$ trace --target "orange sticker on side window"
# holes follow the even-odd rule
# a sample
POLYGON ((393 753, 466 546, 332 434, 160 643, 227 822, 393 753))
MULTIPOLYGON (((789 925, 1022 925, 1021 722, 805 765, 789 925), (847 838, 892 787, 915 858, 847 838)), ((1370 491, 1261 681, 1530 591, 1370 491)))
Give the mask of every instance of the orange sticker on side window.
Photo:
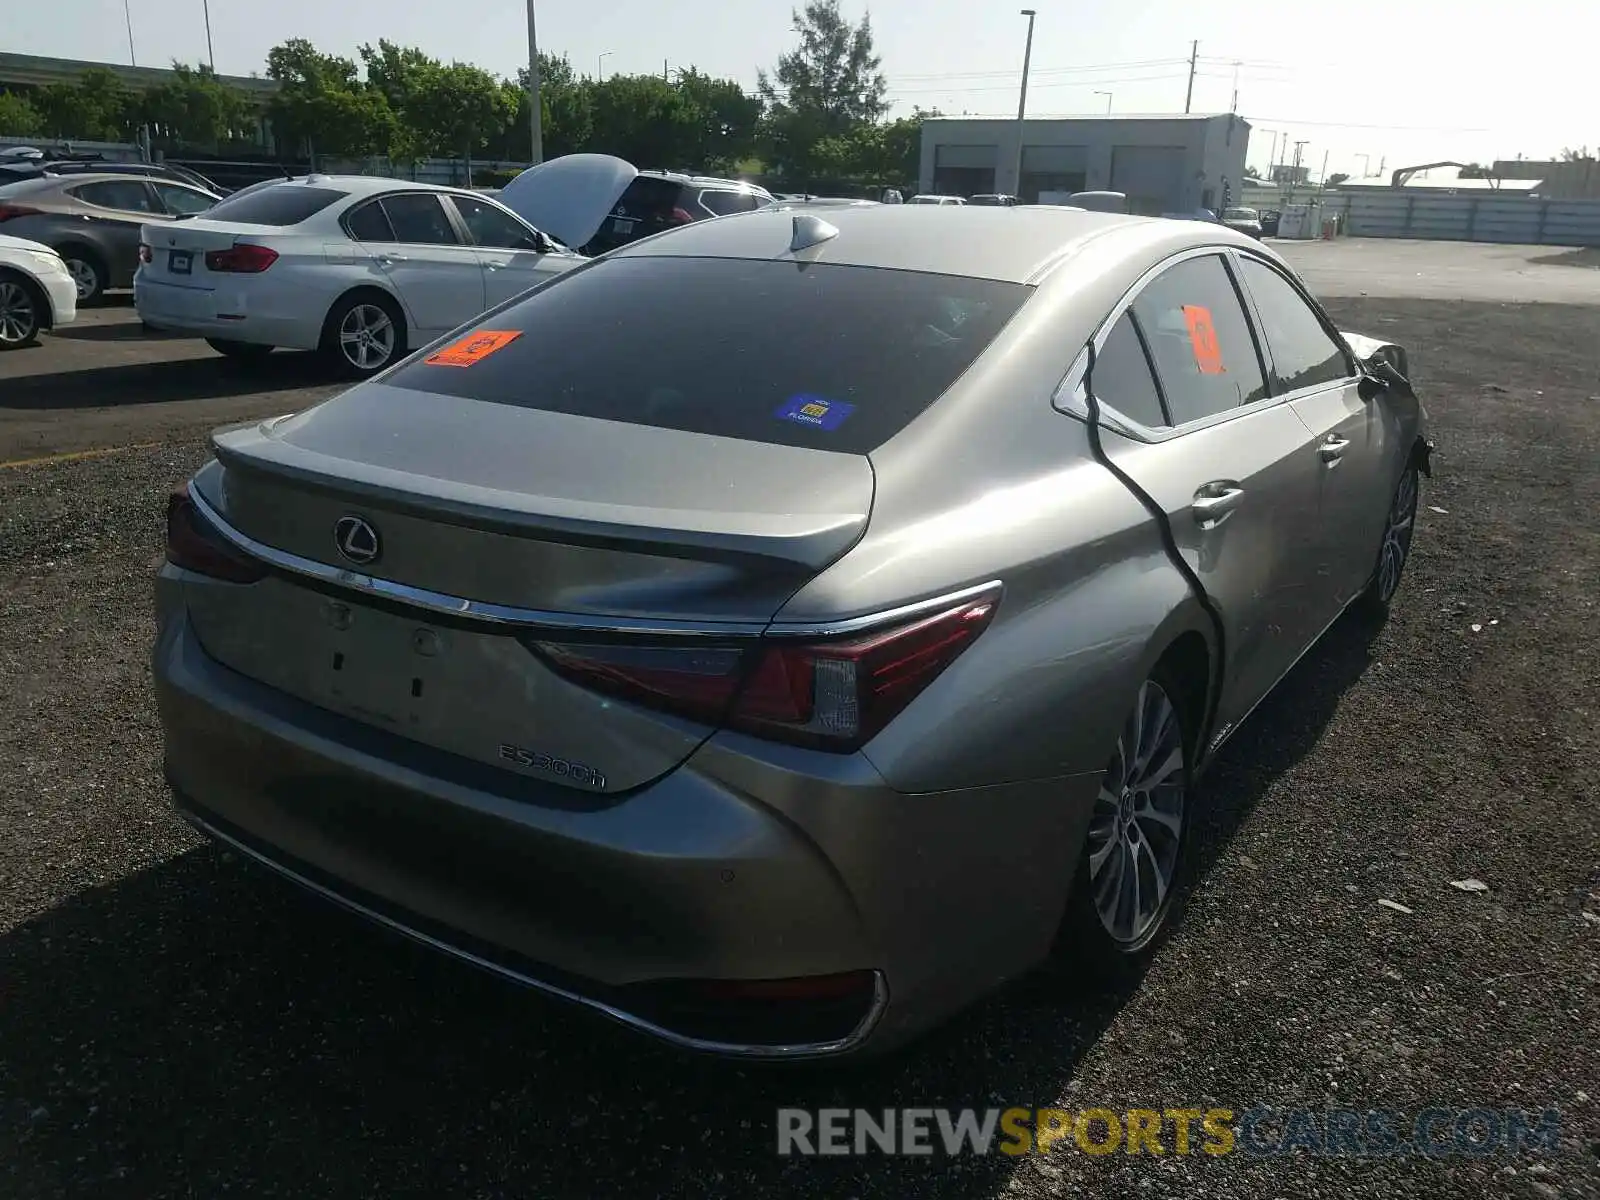
POLYGON ((1200 373, 1209 375, 1226 373, 1210 310, 1202 306, 1184 305, 1182 311, 1186 322, 1197 367, 1200 373))
POLYGON ((465 337, 428 356, 424 361, 428 365, 455 367, 470 367, 514 341, 521 336, 521 331, 505 331, 481 330, 465 337))

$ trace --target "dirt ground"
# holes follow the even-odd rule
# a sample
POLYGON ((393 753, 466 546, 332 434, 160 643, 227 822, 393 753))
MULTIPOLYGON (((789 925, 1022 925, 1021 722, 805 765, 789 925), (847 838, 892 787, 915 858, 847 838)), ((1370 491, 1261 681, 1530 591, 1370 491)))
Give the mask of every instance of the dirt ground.
POLYGON ((0 1079, 0 1195, 20 1197, 1006 1196, 1555 1198, 1600 1196, 1600 537, 1600 307, 1355 297, 1329 303, 1340 324, 1407 343, 1439 448, 1401 598, 1385 629, 1338 624, 1228 746, 1205 788, 1204 867, 1183 924, 1138 986, 1070 1003, 1044 983, 1025 982, 891 1060, 854 1067, 759 1069, 686 1059, 381 935, 199 842, 169 813, 146 663, 163 494, 204 459, 203 427, 304 405, 304 364, 277 364, 264 385, 199 355, 149 365, 142 384, 30 384, 19 366, 0 372, 0 463, 66 450, 143 445, 107 455, 0 468, 0 1079), (1075 1150, 1018 1159, 783 1159, 774 1154, 777 1107, 1279 1107, 1560 1109, 1559 1148, 1538 1157, 1089 1156, 1075 1150))

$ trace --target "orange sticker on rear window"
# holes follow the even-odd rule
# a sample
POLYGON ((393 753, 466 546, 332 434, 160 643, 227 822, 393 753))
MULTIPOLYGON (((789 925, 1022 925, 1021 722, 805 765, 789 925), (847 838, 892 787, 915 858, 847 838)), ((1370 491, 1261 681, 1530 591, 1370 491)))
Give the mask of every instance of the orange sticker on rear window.
POLYGON ((454 367, 470 367, 514 341, 521 336, 521 331, 504 331, 482 330, 467 336, 430 355, 424 360, 425 364, 454 367))
POLYGON ((1187 326, 1198 370, 1202 374, 1219 374, 1226 373, 1210 310, 1202 306, 1184 305, 1182 310, 1187 326))

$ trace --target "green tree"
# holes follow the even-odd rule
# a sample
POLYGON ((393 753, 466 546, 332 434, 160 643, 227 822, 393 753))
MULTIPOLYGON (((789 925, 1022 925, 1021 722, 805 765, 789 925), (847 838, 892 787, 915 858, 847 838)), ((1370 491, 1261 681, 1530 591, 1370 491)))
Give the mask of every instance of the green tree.
POLYGON ((149 123, 169 146, 184 145, 217 149, 225 141, 244 135, 254 121, 254 111, 250 102, 242 93, 222 82, 208 65, 191 67, 175 61, 172 79, 146 90, 136 103, 135 110, 140 123, 149 123))
POLYGON ((1262 178, 1260 171, 1253 166, 1246 166, 1243 173, 1244 179, 1259 180, 1262 178))
POLYGON ((1337 172, 1329 175, 1325 182, 1325 186, 1337 186, 1347 181, 1350 177, 1348 173, 1343 173, 1337 172))
POLYGON ((363 44, 358 52, 365 67, 367 87, 381 94, 394 118, 390 135, 384 150, 393 163, 411 168, 431 151, 423 127, 422 98, 442 64, 415 47, 403 47, 380 38, 377 48, 363 44))
MULTIPOLYGON (((585 149, 593 138, 593 99, 588 81, 579 79, 568 58, 540 52, 541 139, 544 157, 551 158, 585 149)), ((507 128, 505 158, 525 161, 531 156, 527 69, 519 68, 516 79, 517 109, 507 128)))
POLYGON ((875 49, 869 16, 853 25, 843 17, 838 0, 809 0, 803 11, 792 14, 800 40, 798 48, 781 56, 772 74, 760 72, 759 91, 766 108, 767 155, 778 169, 789 176, 806 176, 821 166, 813 151, 821 139, 849 139, 862 127, 876 124, 887 112, 887 84, 875 49))
POLYGON ((385 152, 394 138, 398 121, 381 91, 364 87, 353 60, 320 53, 306 39, 291 39, 269 50, 267 76, 279 82, 280 87, 267 109, 280 147, 294 153, 306 147, 321 155, 356 156, 385 152))
POLYGON ((645 168, 669 168, 689 166, 685 156, 691 153, 695 134, 687 105, 676 88, 659 76, 618 74, 588 85, 592 114, 592 134, 586 149, 619 156, 645 168))
POLYGON ((35 105, 43 121, 43 132, 55 137, 99 141, 116 141, 124 139, 128 133, 132 97, 116 75, 105 68, 92 68, 83 72, 74 83, 49 85, 39 90, 35 98, 35 105))
POLYGON ((737 80, 715 79, 693 68, 688 68, 679 73, 674 83, 680 102, 678 110, 684 123, 681 137, 684 160, 706 170, 732 171, 740 161, 755 153, 764 106, 760 97, 747 95, 737 80))
POLYGON ((489 139, 499 137, 513 113, 508 97, 495 78, 479 68, 460 63, 440 67, 422 77, 419 90, 407 114, 407 122, 420 137, 423 145, 434 154, 452 157, 459 154, 469 161, 489 139))
POLYGON ((0 92, 0 135, 16 137, 31 137, 44 132, 44 120, 36 107, 23 94, 0 92))

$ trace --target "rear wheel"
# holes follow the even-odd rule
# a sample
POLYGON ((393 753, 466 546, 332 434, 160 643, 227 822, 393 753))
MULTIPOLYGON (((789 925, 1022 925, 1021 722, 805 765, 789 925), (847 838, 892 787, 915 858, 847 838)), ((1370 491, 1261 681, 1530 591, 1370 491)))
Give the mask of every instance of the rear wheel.
POLYGON ((374 293, 359 293, 336 302, 325 323, 321 347, 322 353, 341 374, 353 378, 364 378, 377 373, 405 355, 404 321, 397 305, 387 297, 374 293))
POLYGON ((0 351, 13 350, 30 344, 35 340, 43 322, 42 302, 33 284, 19 273, 0 270, 0 351))
POLYGON ((94 252, 80 247, 67 247, 59 252, 75 284, 78 305, 85 306, 95 303, 102 297, 108 284, 108 272, 103 262, 94 252))
POLYGON ((259 361, 272 353, 274 347, 225 339, 206 338, 206 342, 214 350, 226 357, 241 361, 259 361))
POLYGON ((1093 809, 1067 916, 1058 939, 1061 957, 1100 976, 1140 968, 1170 925, 1189 841, 1193 739, 1183 697, 1188 694, 1164 667, 1158 667, 1141 685, 1103 775, 1093 809))

